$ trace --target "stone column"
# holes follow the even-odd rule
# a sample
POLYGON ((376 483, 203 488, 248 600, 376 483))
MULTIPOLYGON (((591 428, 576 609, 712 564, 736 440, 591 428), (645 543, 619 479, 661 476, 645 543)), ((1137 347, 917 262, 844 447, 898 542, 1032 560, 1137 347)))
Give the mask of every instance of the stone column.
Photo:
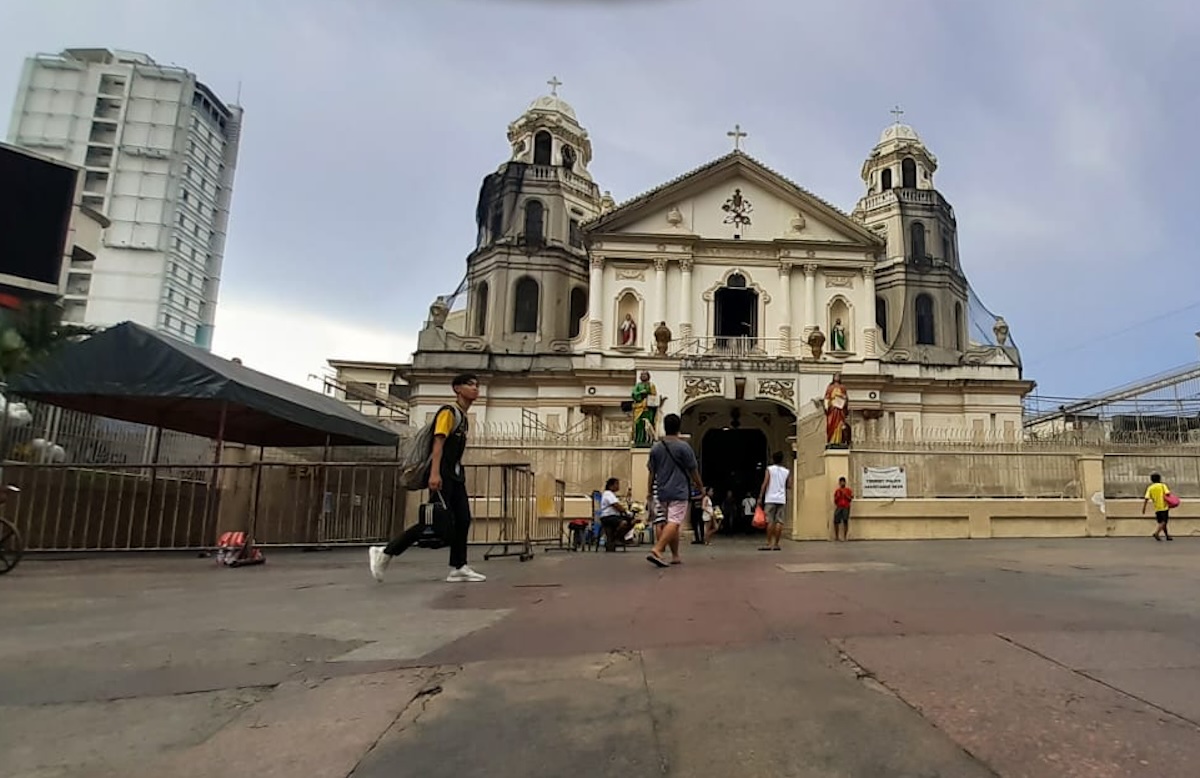
POLYGON ((693 331, 692 311, 693 277, 694 260, 690 258, 678 260, 681 273, 680 312, 679 337, 681 341, 687 341, 692 337, 693 331))
POLYGON ((603 256, 592 256, 590 265, 588 310, 589 314, 587 346, 592 349, 602 349, 604 327, 603 304, 603 270, 604 260, 603 256))
POLYGON ((654 259, 655 276, 654 299, 653 303, 654 319, 647 329, 649 333, 653 333, 659 322, 666 321, 667 269, 667 259, 663 258, 654 259))
POLYGON ((817 307, 816 282, 816 273, 819 267, 816 263, 806 263, 803 268, 805 275, 805 299, 804 303, 805 309, 804 318, 805 324, 802 336, 801 353, 810 357, 811 355, 807 342, 810 335, 817 326, 819 321, 817 307))
POLYGON ((780 356, 790 356, 792 352, 791 341, 792 327, 791 278, 792 262, 788 260, 782 260, 779 265, 780 294, 779 298, 781 309, 780 315, 779 336, 781 340, 779 352, 780 356))
POLYGON ((805 308, 805 322, 806 328, 805 337, 820 323, 817 307, 816 276, 819 266, 814 263, 804 264, 805 282, 805 308))
POLYGON ((862 272, 864 281, 863 285, 866 298, 864 308, 867 320, 861 329, 863 334, 864 352, 867 357, 872 357, 878 354, 878 342, 879 334, 876 322, 877 318, 876 303, 875 276, 874 266, 864 268, 862 272))

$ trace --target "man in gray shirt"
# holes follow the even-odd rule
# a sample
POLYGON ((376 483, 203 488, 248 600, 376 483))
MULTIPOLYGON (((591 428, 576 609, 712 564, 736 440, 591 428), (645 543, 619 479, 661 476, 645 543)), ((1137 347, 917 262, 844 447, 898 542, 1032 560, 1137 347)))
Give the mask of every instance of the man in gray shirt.
POLYGON ((679 537, 682 523, 687 515, 691 497, 691 485, 703 494, 704 487, 699 475, 696 457, 689 444, 678 437, 681 427, 681 418, 676 414, 669 414, 664 419, 664 436, 651 447, 648 462, 649 477, 647 492, 652 494, 656 491, 665 515, 666 521, 647 560, 659 567, 667 567, 668 563, 663 558, 663 553, 669 546, 672 556, 671 564, 680 564, 679 537))

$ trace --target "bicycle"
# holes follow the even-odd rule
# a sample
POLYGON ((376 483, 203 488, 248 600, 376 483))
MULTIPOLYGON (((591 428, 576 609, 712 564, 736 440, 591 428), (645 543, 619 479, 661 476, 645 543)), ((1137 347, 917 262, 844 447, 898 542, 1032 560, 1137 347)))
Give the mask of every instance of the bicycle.
MULTIPOLYGON (((10 572, 19 564, 23 555, 24 547, 21 535, 15 524, 0 516, 0 575, 10 572)), ((0 504, 7 501, 8 493, 20 493, 20 488, 11 485, 4 491, 0 491, 0 504)))

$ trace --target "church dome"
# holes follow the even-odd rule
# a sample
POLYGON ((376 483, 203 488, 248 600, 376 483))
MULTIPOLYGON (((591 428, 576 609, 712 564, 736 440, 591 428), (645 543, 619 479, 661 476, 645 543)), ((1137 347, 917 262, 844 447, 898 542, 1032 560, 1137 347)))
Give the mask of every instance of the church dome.
POLYGON ((577 119, 574 109, 567 102, 557 95, 545 95, 534 100, 528 107, 527 112, 537 111, 556 112, 561 113, 576 121, 577 119))
POLYGON ((921 141, 915 130, 909 125, 897 122, 885 128, 881 135, 879 143, 881 144, 890 141, 903 141, 905 140, 920 143, 921 141))

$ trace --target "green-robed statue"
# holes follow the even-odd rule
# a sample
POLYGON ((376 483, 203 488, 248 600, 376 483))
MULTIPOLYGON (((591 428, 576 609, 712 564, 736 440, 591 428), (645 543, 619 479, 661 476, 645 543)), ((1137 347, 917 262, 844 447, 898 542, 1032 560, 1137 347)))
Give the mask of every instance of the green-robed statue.
POLYGON ((656 388, 650 379, 650 374, 643 370, 632 392, 633 408, 633 446, 639 448, 650 447, 656 439, 657 421, 660 399, 656 388))

